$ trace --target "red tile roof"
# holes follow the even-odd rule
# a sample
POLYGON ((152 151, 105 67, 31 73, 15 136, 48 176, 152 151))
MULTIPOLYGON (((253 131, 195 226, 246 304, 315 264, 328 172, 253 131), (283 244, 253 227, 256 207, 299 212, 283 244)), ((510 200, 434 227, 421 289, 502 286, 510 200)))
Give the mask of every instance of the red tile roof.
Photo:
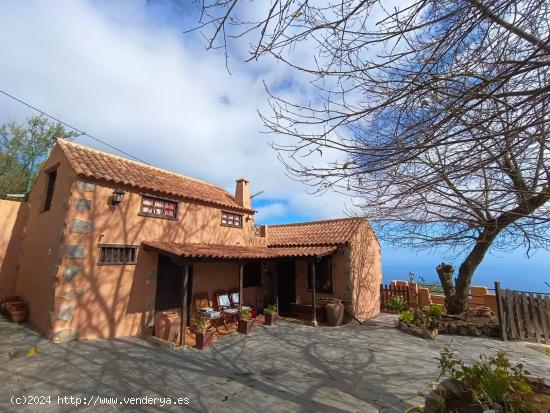
POLYGON ((322 256, 330 254, 336 250, 337 246, 298 247, 286 248, 272 248, 256 246, 223 245, 213 244, 185 244, 161 241, 143 241, 142 244, 147 248, 151 248, 163 252, 184 258, 209 259, 234 259, 238 260, 259 259, 267 259, 289 257, 303 257, 322 256))
POLYGON ((244 212, 254 212, 251 210, 241 207, 229 193, 219 186, 165 170, 94 149, 62 139, 57 139, 58 144, 67 157, 71 166, 80 177, 102 180, 117 185, 127 185, 140 189, 207 203, 244 212))
POLYGON ((345 218, 339 219, 292 224, 276 225, 268 226, 267 237, 267 242, 269 247, 279 247, 325 245, 341 245, 351 241, 352 236, 353 236, 362 222, 366 222, 366 218, 345 218))

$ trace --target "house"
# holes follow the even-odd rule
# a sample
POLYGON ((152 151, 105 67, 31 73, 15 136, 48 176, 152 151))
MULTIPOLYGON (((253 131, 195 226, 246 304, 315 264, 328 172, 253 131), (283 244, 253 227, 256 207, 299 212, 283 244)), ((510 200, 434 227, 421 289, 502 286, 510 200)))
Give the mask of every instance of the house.
POLYGON ((313 324, 317 323, 317 306, 312 306, 313 299, 342 297, 349 315, 362 321, 378 313, 381 276, 380 246, 367 220, 362 217, 284 225, 256 226, 250 196, 249 182, 243 178, 237 180, 235 194, 231 195, 221 187, 64 140, 59 139, 35 182, 27 203, 21 206, 24 223, 22 231, 8 225, 1 231, 13 231, 11 245, 5 247, 13 252, 4 259, 0 271, 0 295, 20 295, 29 305, 29 320, 40 332, 54 340, 106 338, 143 334, 152 331, 157 313, 171 309, 183 311, 185 321, 193 311, 191 299, 196 292, 207 293, 211 298, 215 291, 237 289, 243 302, 261 310, 266 305, 277 302, 281 312, 292 314, 304 309, 313 324))

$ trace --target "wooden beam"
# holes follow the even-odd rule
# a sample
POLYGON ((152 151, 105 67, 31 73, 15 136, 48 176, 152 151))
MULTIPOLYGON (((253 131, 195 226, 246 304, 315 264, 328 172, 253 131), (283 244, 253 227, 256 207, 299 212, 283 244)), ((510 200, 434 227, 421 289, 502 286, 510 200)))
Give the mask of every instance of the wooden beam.
POLYGON ((312 325, 317 328, 318 322, 317 324, 316 303, 316 273, 315 262, 311 262, 312 268, 312 325))
POLYGON ((507 327, 508 323, 506 321, 506 315, 504 311, 503 304, 502 300, 503 300, 501 288, 499 282, 495 282, 495 292, 498 318, 500 326, 501 334, 501 338, 504 342, 508 340, 508 334, 507 327))
POLYGON ((183 277, 182 284, 182 304, 181 319, 180 334, 180 338, 179 343, 180 347, 184 347, 185 343, 185 339, 187 323, 187 315, 188 311, 187 300, 187 293, 189 273, 189 266, 184 264, 183 268, 183 272, 182 277, 183 277))
POLYGON ((239 304, 242 308, 243 302, 243 284, 244 270, 244 266, 242 263, 239 267, 239 304))

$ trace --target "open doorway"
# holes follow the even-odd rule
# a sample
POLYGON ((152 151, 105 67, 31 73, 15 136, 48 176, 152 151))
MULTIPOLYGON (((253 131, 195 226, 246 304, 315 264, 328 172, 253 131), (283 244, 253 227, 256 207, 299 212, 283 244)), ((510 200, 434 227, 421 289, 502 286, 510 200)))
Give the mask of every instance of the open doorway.
POLYGON ((289 315, 293 313, 293 309, 291 303, 295 302, 296 291, 295 270, 295 261, 283 261, 278 263, 277 280, 279 313, 283 315, 289 315))
MULTIPOLYGON (((155 335, 160 338, 173 340, 178 332, 181 321, 183 294, 183 266, 176 264, 171 257, 159 253, 158 259, 155 304, 155 335)), ((190 308, 192 299, 193 267, 189 266, 187 290, 187 308, 190 308)), ((188 316, 187 325, 189 322, 189 318, 190 312, 188 311, 188 316)))

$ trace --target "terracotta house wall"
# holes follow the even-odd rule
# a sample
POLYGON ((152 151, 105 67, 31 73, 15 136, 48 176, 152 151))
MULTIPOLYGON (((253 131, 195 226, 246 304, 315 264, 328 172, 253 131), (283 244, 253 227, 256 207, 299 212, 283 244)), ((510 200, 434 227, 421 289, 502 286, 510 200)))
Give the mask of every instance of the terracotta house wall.
MULTIPOLYGON (((316 298, 342 298, 347 295, 348 287, 345 277, 345 264, 343 251, 338 251, 332 255, 332 273, 333 293, 326 293, 316 292, 316 298)), ((308 262, 305 260, 298 260, 296 263, 296 299, 303 304, 312 304, 312 295, 310 290, 308 290, 308 262)))
MULTIPOLYGON (((141 195, 132 188, 124 188, 127 192, 122 203, 116 206, 110 205, 110 198, 115 188, 98 182, 78 180, 72 186, 66 241, 67 249, 81 250, 80 256, 65 256, 61 270, 62 276, 56 290, 55 323, 56 338, 63 340, 75 338, 106 338, 139 334, 151 320, 156 289, 157 254, 139 250, 137 265, 98 265, 100 244, 140 245, 143 240, 160 240, 184 243, 189 242, 249 245, 255 241, 253 221, 244 219, 242 229, 220 226, 221 210, 210 206, 180 201, 178 221, 140 216, 141 195), (67 299, 67 290, 71 298, 67 299)), ((207 288, 212 292, 227 285, 227 270, 237 279, 230 283, 231 288, 238 288, 238 267, 224 265, 222 269, 212 269, 212 284, 207 288), (217 274, 224 274, 222 284, 215 282, 217 274)), ((195 285, 195 291, 199 291, 205 270, 198 265, 195 272, 198 285, 195 285)))
POLYGON ((350 271, 349 274, 349 284, 351 291, 351 310, 357 319, 361 321, 374 317, 380 312, 380 294, 379 287, 382 280, 381 253, 380 246, 371 227, 365 222, 360 227, 352 239, 349 252, 350 271))
MULTIPOLYGON (((202 263, 193 265, 193 293, 207 293, 210 301, 215 308, 216 304, 214 293, 218 291, 227 291, 235 289, 239 290, 239 278, 240 270, 238 264, 230 263, 202 263)), ((194 303, 192 307, 194 309, 194 303)))
POLYGON ((16 274, 23 233, 28 211, 28 204, 14 201, 4 200, 0 200, 0 215, 2 218, 0 229, 0 296, 7 296, 14 295, 15 291, 16 274))
POLYGON ((34 185, 29 198, 29 208, 28 217, 21 245, 16 283, 16 294, 21 296, 29 302, 29 320, 42 334, 49 335, 50 331, 54 297, 54 290, 61 262, 65 253, 66 218, 69 205, 72 184, 75 180, 75 176, 60 148, 55 148, 43 167, 34 185), (48 170, 57 167, 57 177, 50 211, 44 211, 44 204, 48 181, 48 170))

